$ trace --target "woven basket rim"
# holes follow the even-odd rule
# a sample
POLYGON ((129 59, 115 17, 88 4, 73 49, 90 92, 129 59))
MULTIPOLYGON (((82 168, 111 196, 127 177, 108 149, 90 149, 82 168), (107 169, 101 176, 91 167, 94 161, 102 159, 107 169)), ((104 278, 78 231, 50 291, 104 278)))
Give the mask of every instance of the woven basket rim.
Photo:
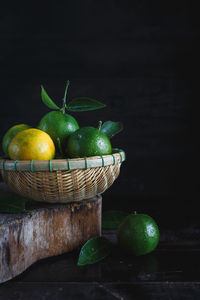
POLYGON ((112 154, 99 156, 95 156, 79 158, 54 159, 50 160, 12 160, 4 158, 0 158, 0 170, 5 171, 19 171, 40 172, 47 172, 60 171, 58 170, 65 171, 69 171, 77 169, 86 169, 98 167, 105 167, 110 165, 114 165, 125 161, 126 157, 124 150, 116 148, 114 148, 112 154))

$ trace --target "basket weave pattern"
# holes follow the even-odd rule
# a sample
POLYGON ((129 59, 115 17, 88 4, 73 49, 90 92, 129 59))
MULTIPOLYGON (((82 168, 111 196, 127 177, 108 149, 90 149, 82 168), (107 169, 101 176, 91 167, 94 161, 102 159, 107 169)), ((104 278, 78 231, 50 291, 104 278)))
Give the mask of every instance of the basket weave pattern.
MULTIPOLYGON (((122 161, 120 158, 119 154, 115 154, 115 164, 107 162, 106 166, 106 160, 109 157, 105 157, 105 166, 91 167, 83 169, 80 164, 83 163, 80 158, 77 161, 77 168, 70 170, 42 171, 32 172, 30 169, 26 170, 18 171, 11 169, 7 171, 4 167, 0 168, 3 179, 13 191, 20 195, 37 201, 44 202, 57 203, 55 202, 64 203, 73 202, 91 198, 97 194, 101 194, 110 187, 119 175, 122 161)), ((95 161, 89 158, 88 159, 88 164, 92 162, 95 166, 95 161)), ((43 163, 39 162, 39 167, 43 163)), ((124 155, 123 160, 125 160, 125 153, 124 155)), ((23 161, 21 166, 23 169, 23 161)))
POLYGON ((103 168, 101 167, 84 170, 61 171, 51 172, 39 172, 35 173, 29 172, 21 172, 9 171, 11 172, 2 171, 2 177, 11 189, 22 196, 30 198, 37 201, 48 202, 52 203, 57 202, 63 203, 83 200, 84 199, 89 199, 95 195, 103 193, 107 189, 113 184, 114 180, 118 177, 120 169, 120 165, 111 165, 103 168))

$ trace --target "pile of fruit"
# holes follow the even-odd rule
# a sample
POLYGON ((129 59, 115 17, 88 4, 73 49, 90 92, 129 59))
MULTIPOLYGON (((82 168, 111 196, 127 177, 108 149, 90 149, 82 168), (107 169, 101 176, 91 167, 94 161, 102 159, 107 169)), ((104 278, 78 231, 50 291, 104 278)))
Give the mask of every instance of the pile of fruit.
POLYGON ((3 138, 2 146, 5 157, 15 160, 49 160, 55 158, 62 158, 66 157, 73 158, 112 154, 112 148, 110 138, 123 129, 122 123, 118 122, 107 121, 103 124, 99 120, 99 126, 96 128, 90 126, 79 128, 79 125, 75 118, 65 112, 67 111, 86 111, 93 110, 105 107, 103 103, 93 99, 84 97, 73 99, 71 102, 67 103, 67 92, 69 85, 69 80, 67 82, 63 99, 63 104, 61 108, 57 106, 53 100, 48 95, 43 86, 41 86, 41 97, 44 104, 52 110, 41 119, 36 129, 26 124, 19 124, 12 127, 6 132, 3 138))
MULTIPOLYGON (((16 125, 10 128, 3 137, 2 147, 6 157, 15 160, 49 160, 55 158, 74 158, 95 156, 112 154, 111 138, 122 130, 123 126, 121 122, 116 122, 108 121, 103 124, 100 120, 97 128, 89 126, 80 128, 78 123, 75 118, 65 112, 66 110, 75 112, 82 111, 88 111, 103 108, 104 104, 93 99, 83 97, 74 99, 70 102, 67 101, 67 92, 69 85, 69 80, 67 82, 63 99, 63 104, 61 108, 56 105, 54 101, 50 98, 43 87, 41 85, 41 95, 43 103, 52 110, 41 119, 37 128, 33 128, 25 124, 16 125)), ((148 215, 135 213, 126 215, 125 213, 118 211, 111 211, 103 215, 103 227, 110 229, 117 229, 117 235, 120 246, 128 252, 137 256, 146 254, 151 252, 157 247, 159 240, 159 230, 155 221, 148 215)), ((99 261, 108 255, 113 247, 110 244, 104 237, 95 237, 91 239, 82 247, 79 258, 78 265, 90 264, 99 261)))

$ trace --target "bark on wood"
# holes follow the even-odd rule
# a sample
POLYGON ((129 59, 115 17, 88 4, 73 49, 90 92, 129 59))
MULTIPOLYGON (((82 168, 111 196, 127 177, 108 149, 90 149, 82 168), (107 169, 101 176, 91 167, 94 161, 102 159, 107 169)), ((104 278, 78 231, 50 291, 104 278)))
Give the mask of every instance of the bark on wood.
POLYGON ((32 217, 27 214, 0 214, 0 282, 4 282, 14 277, 22 272, 35 262, 46 257, 58 255, 72 250, 84 244, 90 237, 101 235, 101 206, 102 200, 101 196, 97 196, 86 201, 64 205, 36 204, 37 206, 31 209, 33 215, 32 217))

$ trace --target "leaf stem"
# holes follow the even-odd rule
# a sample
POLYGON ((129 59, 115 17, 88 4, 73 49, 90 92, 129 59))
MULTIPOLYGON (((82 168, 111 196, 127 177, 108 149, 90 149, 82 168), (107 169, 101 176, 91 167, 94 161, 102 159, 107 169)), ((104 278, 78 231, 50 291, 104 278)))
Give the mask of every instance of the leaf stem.
POLYGON ((99 121, 98 129, 100 132, 102 125, 102 121, 99 121))
POLYGON ((68 89, 70 82, 71 81, 67 80, 66 86, 63 99, 63 106, 61 110, 64 114, 65 113, 65 109, 67 108, 66 102, 66 98, 68 89))

